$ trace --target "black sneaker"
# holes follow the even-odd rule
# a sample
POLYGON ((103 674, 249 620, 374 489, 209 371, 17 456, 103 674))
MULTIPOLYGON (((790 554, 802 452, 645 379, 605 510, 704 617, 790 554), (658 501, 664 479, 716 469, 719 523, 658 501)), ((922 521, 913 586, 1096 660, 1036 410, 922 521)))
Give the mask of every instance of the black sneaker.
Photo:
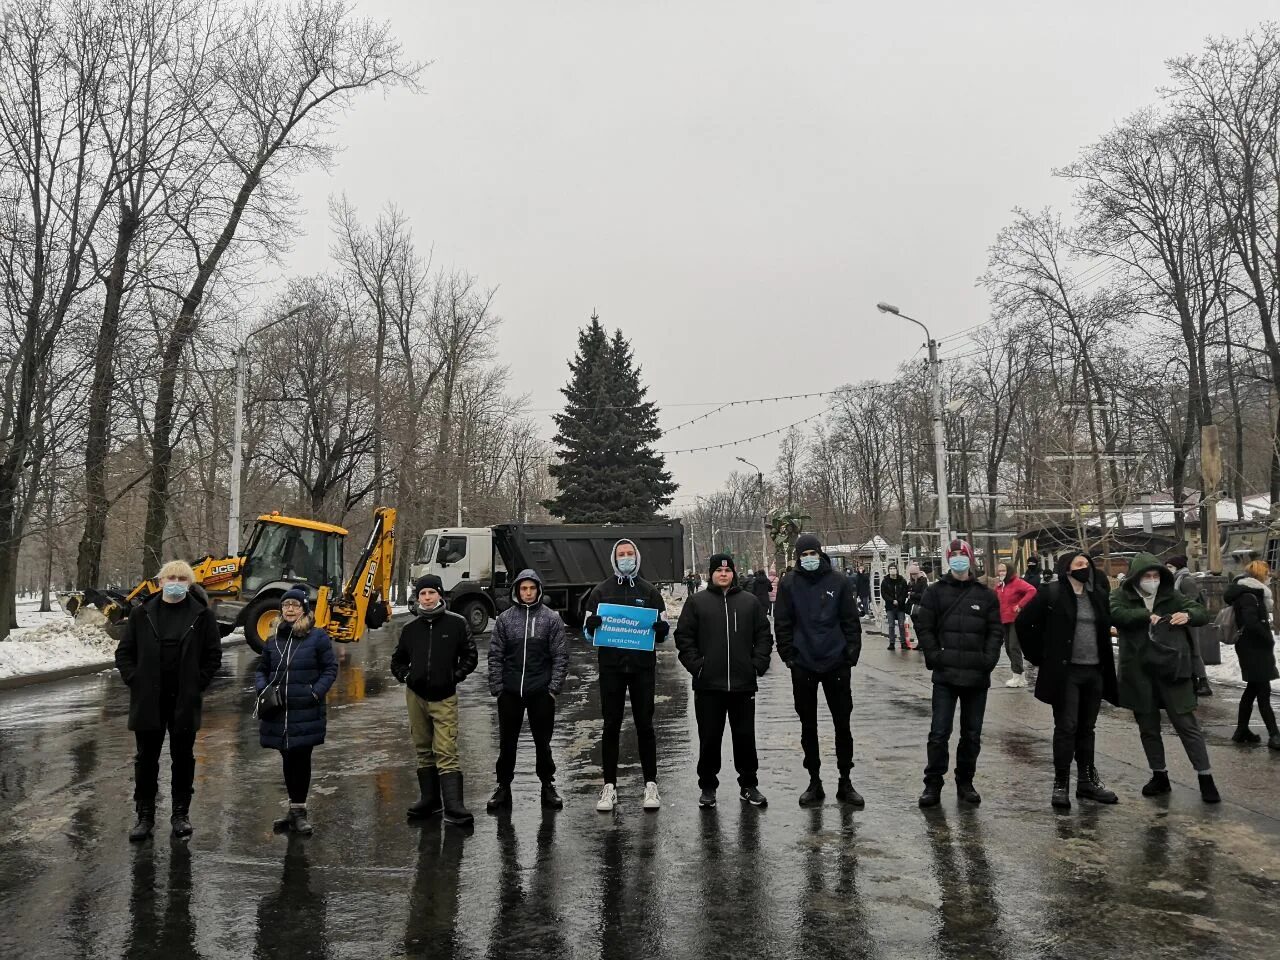
POLYGON ((1153 797, 1158 795, 1169 794, 1171 791, 1171 786, 1167 771, 1153 771, 1150 781, 1141 789, 1142 795, 1146 797, 1153 797))
POLYGON ((563 808, 563 801, 557 791, 553 782, 547 782, 543 784, 541 792, 541 802, 544 809, 559 810, 563 808))
POLYGON ((716 795, 716 791, 712 789, 702 789, 698 803, 699 807, 705 809, 710 809, 715 807, 717 802, 716 795))
POLYGON ((893 651, 897 648, 895 648, 895 644, 891 643, 890 643, 887 648, 888 651, 893 651))
POLYGON ((768 806, 768 801, 760 791, 755 787, 742 787, 740 791, 740 799, 748 803, 753 806, 762 808, 768 806))

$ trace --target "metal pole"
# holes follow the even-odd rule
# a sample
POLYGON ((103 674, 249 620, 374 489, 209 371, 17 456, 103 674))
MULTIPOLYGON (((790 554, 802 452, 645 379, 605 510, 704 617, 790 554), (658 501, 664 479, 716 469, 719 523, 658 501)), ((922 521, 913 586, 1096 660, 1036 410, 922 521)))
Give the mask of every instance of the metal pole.
POLYGON ((241 496, 242 440, 244 413, 244 400, 247 359, 245 345, 236 350, 236 379, 232 458, 230 482, 230 498, 227 554, 232 557, 237 556, 239 551, 239 535, 241 496))
POLYGON ((462 502, 463 484, 461 476, 458 480, 457 491, 457 526, 460 527, 463 525, 463 509, 462 502))
POLYGON ((933 410, 933 425, 935 448, 935 458, 937 475, 938 515, 937 525, 939 530, 941 555, 944 556, 951 539, 951 527, 950 522, 945 428, 943 418, 943 400, 941 366, 938 358, 937 341, 930 337, 928 344, 929 360, 932 372, 933 410))

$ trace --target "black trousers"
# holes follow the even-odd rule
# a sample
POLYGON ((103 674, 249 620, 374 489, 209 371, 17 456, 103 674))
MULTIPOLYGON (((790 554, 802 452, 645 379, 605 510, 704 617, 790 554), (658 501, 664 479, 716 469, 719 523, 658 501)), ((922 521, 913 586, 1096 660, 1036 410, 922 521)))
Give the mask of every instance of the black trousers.
POLYGON ((290 804, 306 804, 312 772, 312 745, 281 750, 284 778, 290 804))
POLYGON ((556 769, 550 746, 554 724, 555 700, 546 690, 524 696, 504 691, 497 700, 499 727, 499 755, 496 766, 496 779, 499 784, 510 784, 514 777, 517 747, 526 712, 535 748, 535 770, 542 783, 554 782, 556 769))
POLYGON ((927 743, 927 765, 925 771, 925 782, 940 782, 946 773, 949 762, 949 740, 953 729, 956 704, 960 705, 961 729, 957 751, 955 775, 958 782, 972 781, 981 747, 981 736, 988 692, 988 687, 960 687, 942 683, 934 683, 932 698, 932 721, 927 743))
POLYGON ((716 790, 719 784, 718 775, 721 768, 721 749, 726 718, 730 726, 734 763, 740 787, 758 787, 758 760, 755 741, 754 722, 755 692, 695 691, 695 713, 699 736, 699 758, 697 768, 700 789, 716 790))
POLYGON ((1238 706, 1238 726, 1247 727, 1251 719, 1253 704, 1257 704, 1259 715, 1269 733, 1274 736, 1277 732, 1277 722, 1271 702, 1271 692, 1270 681, 1255 681, 1247 684, 1238 706))
POLYGON ((804 765, 813 777, 818 777, 821 765, 817 719, 818 689, 822 688, 834 724, 837 769, 842 777, 847 775, 854 765, 851 729, 852 696, 851 691, 851 669, 846 666, 822 673, 811 672, 794 663, 791 668, 794 706, 801 722, 801 742, 804 755, 804 765))
POLYGON ((599 677, 599 688, 604 725, 602 745, 603 782, 616 785, 620 735, 628 693, 629 693, 643 775, 645 782, 657 782, 656 736, 654 726, 656 673, 653 669, 631 672, 602 668, 599 677))
POLYGON ((188 810, 192 799, 195 767, 194 746, 196 731, 175 728, 173 719, 176 698, 162 698, 161 711, 165 721, 165 728, 152 731, 135 731, 136 750, 134 764, 135 789, 134 794, 135 808, 154 810, 158 788, 159 765, 165 739, 168 734, 171 765, 171 797, 173 810, 188 810))
POLYGON ((1094 763, 1095 729, 1102 698, 1103 687, 1101 669, 1096 665, 1070 664, 1060 698, 1053 708, 1054 720, 1053 751, 1055 772, 1060 775, 1069 774, 1073 758, 1082 769, 1094 763))

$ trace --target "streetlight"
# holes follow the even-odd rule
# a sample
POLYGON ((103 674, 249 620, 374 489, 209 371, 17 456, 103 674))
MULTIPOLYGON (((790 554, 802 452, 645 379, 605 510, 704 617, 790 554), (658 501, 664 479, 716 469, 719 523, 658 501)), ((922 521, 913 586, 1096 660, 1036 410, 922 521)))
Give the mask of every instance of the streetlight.
POLYGON ((938 494, 938 526, 940 541, 941 555, 945 556, 946 550, 951 538, 946 466, 946 440, 943 418, 942 381, 940 363, 938 358, 937 345, 924 323, 902 313, 897 306, 880 301, 876 306, 880 312, 892 314, 917 325, 925 332, 928 344, 928 356, 932 372, 933 414, 933 425, 938 494))
POLYGON ((762 513, 762 564, 761 571, 768 571, 768 515, 764 508, 765 496, 763 476, 762 472, 758 466, 741 456, 736 456, 738 461, 756 470, 759 490, 762 513))
POLYGON ((240 499, 242 444, 245 384, 247 375, 247 348, 250 340, 313 306, 309 301, 297 306, 281 316, 252 331, 236 349, 235 356, 236 385, 234 427, 231 471, 228 540, 227 556, 237 556, 239 549, 240 499))

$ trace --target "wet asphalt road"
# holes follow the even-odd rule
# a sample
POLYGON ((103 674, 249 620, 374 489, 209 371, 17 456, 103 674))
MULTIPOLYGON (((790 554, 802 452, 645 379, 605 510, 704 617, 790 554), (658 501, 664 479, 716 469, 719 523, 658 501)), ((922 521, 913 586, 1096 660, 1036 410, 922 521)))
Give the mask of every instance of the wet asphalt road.
POLYGON ((697 810, 692 697, 670 644, 659 661, 658 714, 663 810, 646 815, 630 722, 624 727, 619 809, 612 816, 596 813, 600 727, 593 650, 575 639, 570 682, 560 700, 554 746, 566 808, 558 814, 540 810, 527 732, 522 745, 512 813, 497 818, 484 813, 498 743, 494 707, 477 675, 462 687, 461 749, 475 831, 406 824, 402 809, 416 797, 402 690, 387 672, 397 624, 341 651, 343 667, 332 694, 328 743, 317 750, 311 808, 317 834, 307 840, 272 835, 270 823, 284 804, 278 754, 260 749, 250 712, 253 655, 242 647, 227 650, 198 741, 194 839, 129 845, 132 741, 126 727, 127 691, 113 674, 0 693, 0 958, 108 958, 631 957, 1133 958, 1153 956, 1258 958, 1271 955, 1280 926, 1280 754, 1230 744, 1235 697, 1223 687, 1203 712, 1224 804, 1205 807, 1179 744, 1167 743, 1175 793, 1157 802, 1138 796, 1147 774, 1130 714, 1107 709, 1099 726, 1099 766, 1122 800, 1110 809, 1080 803, 1065 815, 1049 809, 1051 716, 1026 690, 992 689, 979 773, 982 807, 959 810, 950 781, 941 808, 924 813, 916 807, 928 723, 929 683, 917 653, 891 654, 871 635, 855 677, 856 783, 869 802, 862 812, 836 806, 830 765, 826 807, 802 811, 795 802, 805 782, 787 674, 776 659, 758 698, 757 726, 767 810, 740 808, 727 743, 718 810, 697 810))

